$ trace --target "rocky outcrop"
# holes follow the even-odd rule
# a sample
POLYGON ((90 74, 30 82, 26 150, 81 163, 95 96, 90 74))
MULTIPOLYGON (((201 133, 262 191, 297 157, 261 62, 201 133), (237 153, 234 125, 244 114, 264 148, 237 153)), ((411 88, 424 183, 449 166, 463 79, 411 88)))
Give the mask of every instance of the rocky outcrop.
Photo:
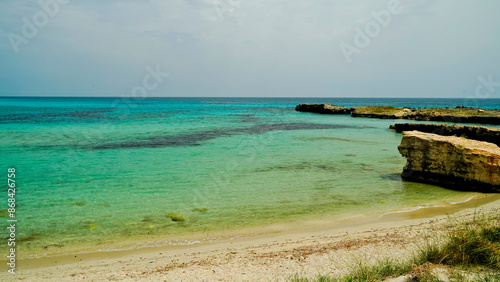
POLYGON ((355 117, 375 118, 382 119, 402 119, 410 117, 412 113, 412 109, 407 108, 403 108, 388 106, 368 106, 366 107, 355 107, 353 113, 352 111, 352 116, 355 117))
POLYGON ((406 131, 411 131, 415 130, 423 132, 432 133, 445 136, 453 136, 453 135, 466 138, 471 139, 493 143, 500 146, 500 128, 496 128, 477 126, 458 125, 442 124, 408 123, 403 123, 399 124, 390 125, 390 129, 392 129, 399 133, 406 131))
POLYGON ((351 113, 353 109, 352 108, 337 106, 329 104, 300 104, 296 106, 295 110, 297 111, 306 112, 310 112, 324 114, 351 114, 351 113))
POLYGON ((327 104, 301 104, 296 107, 296 111, 312 112, 324 114, 350 114, 354 117, 376 118, 383 119, 402 119, 428 121, 443 121, 447 122, 476 123, 491 124, 500 125, 500 110, 497 109, 493 110, 474 108, 461 107, 451 108, 407 108, 384 106, 347 107, 343 107, 327 104))
POLYGON ((500 148, 495 144, 453 136, 444 136, 416 131, 404 131, 402 142, 398 148, 400 153, 407 158, 407 163, 404 168, 402 175, 403 179, 413 181, 435 184, 455 189, 473 191, 489 191, 500 192, 500 148))
POLYGON ((368 107, 355 107, 352 116, 357 117, 377 118, 386 119, 403 119, 425 121, 438 121, 464 123, 474 123, 491 124, 500 125, 500 110, 489 110, 485 109, 461 107, 451 108, 406 108, 383 106, 370 106, 368 107))

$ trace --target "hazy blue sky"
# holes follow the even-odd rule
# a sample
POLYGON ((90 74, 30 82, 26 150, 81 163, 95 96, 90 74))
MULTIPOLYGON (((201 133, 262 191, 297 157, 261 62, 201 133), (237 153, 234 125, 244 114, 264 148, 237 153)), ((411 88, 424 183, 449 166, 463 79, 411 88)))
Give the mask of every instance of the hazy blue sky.
MULTIPOLYGON (((500 82, 500 0, 438 0, 433 1, 401 0, 266 0, 118 0, 98 1, 40 0, 48 5, 43 9, 36 1, 0 0, 0 95, 83 96, 100 96, 143 95, 152 97, 163 96, 231 96, 328 97, 447 97, 460 98, 473 95, 481 76, 500 82)), ((492 93, 491 98, 500 98, 500 86, 492 93)))

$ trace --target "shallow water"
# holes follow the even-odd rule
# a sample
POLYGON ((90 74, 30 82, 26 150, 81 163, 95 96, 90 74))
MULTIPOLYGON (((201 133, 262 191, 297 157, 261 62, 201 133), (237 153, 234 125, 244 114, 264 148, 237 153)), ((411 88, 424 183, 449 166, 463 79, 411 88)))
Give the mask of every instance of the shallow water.
MULTIPOLYGON (((406 161, 397 150, 402 136, 387 129, 396 121, 310 114, 293 111, 295 105, 302 102, 327 102, 345 105, 371 104, 426 106, 458 105, 459 100, 392 100, 384 99, 365 101, 361 99, 328 100, 270 99, 143 99, 131 103, 111 98, 0 98, 0 149, 2 153, 2 170, 16 167, 16 210, 18 251, 25 256, 41 251, 49 254, 91 243, 105 244, 137 237, 173 237, 194 234, 203 239, 205 233, 278 223, 298 222, 318 218, 338 219, 368 213, 375 213, 421 206, 429 206, 468 199, 476 193, 454 191, 430 185, 402 182, 399 175, 406 161)), ((488 100, 484 107, 495 107, 499 105, 497 100, 488 100)), ((1 237, 8 237, 7 230, 2 230, 1 237)))

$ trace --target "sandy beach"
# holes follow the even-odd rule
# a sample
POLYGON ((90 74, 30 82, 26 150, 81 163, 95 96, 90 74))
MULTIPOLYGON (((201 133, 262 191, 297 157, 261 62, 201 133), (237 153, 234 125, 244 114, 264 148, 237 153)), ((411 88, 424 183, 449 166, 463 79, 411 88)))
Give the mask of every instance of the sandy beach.
POLYGON ((384 281, 500 281, 500 28, 500 1, 254 1, 232 0, 171 1, 151 0, 66 1, 62 0, 0 1, 1 67, 0 76, 0 219, 0 281, 280 281, 293 282, 384 281))
POLYGON ((77 280, 100 281, 282 281, 296 274, 309 278, 327 274, 333 275, 345 273, 358 261, 369 262, 388 257, 406 259, 422 243, 430 236, 434 237, 444 230, 450 216, 454 218, 469 215, 480 210, 489 211, 500 207, 500 195, 486 194, 464 203, 379 215, 373 215, 334 222, 318 222, 294 228, 286 232, 250 236, 221 242, 197 244, 188 246, 175 246, 141 249, 130 251, 82 254, 43 258, 19 261, 17 275, 2 274, 2 280, 51 281, 72 281, 77 280))

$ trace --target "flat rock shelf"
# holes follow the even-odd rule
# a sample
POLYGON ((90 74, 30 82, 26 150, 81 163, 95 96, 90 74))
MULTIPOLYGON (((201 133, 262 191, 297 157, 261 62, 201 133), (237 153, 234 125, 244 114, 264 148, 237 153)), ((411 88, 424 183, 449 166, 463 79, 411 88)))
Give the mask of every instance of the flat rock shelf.
POLYGON ((453 135, 470 139, 492 143, 500 146, 500 129, 496 128, 480 126, 459 125, 441 124, 413 123, 399 123, 390 126, 390 129, 392 129, 399 133, 406 131, 411 131, 416 130, 421 132, 432 133, 445 136, 453 136, 453 135))
POLYGON ((471 108, 459 106, 455 108, 416 108, 385 106, 344 107, 328 104, 300 104, 295 107, 296 111, 326 114, 349 114, 355 117, 375 118, 384 119, 402 119, 426 121, 441 121, 465 123, 474 123, 491 124, 500 125, 500 110, 496 109, 489 109, 471 108))
POLYGON ((454 189, 461 190, 488 192, 500 192, 500 148, 495 144, 453 136, 443 136, 435 134, 416 131, 404 131, 402 141, 398 148, 400 153, 408 159, 402 174, 403 179, 412 181, 436 184, 454 189))

